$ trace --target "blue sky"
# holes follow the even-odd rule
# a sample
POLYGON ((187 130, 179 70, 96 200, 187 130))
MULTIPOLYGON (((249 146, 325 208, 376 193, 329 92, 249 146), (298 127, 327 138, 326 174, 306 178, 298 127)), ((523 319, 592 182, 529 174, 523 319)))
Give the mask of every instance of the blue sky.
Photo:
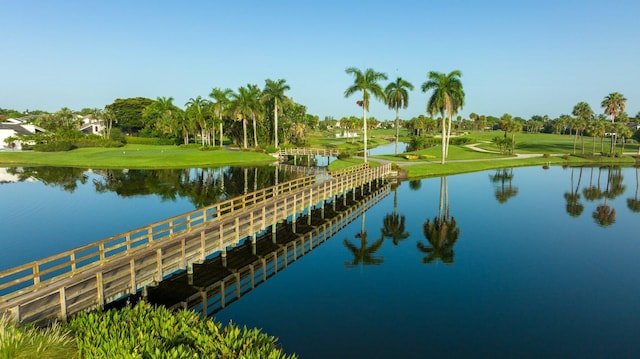
MULTIPOLYGON (((478 1, 305 1, 66 1, 0 0, 0 43, 3 49, 0 64, 0 108, 56 110, 63 108, 103 107, 117 98, 171 96, 179 106, 192 97, 208 95, 213 87, 236 89, 249 83, 264 87, 264 80, 284 78, 292 89, 286 94, 307 107, 309 113, 322 117, 361 116, 355 97, 344 99, 344 91, 354 80, 343 71, 348 67, 369 68, 388 74, 390 81, 399 76, 413 83, 416 88, 410 95, 410 107, 400 113, 404 119, 424 113, 428 95, 419 90, 429 71, 461 70, 466 99, 462 115, 473 113, 499 116, 506 113, 527 118, 535 114, 555 116, 571 112, 575 103, 586 100, 597 113, 601 113, 600 102, 609 92, 621 92, 627 99, 627 112, 632 116, 640 111, 640 31, 637 21, 640 5, 637 0, 585 1, 500 1, 496 0, 478 1)), ((381 120, 394 118, 394 113, 381 104, 372 104, 369 114, 381 120)))

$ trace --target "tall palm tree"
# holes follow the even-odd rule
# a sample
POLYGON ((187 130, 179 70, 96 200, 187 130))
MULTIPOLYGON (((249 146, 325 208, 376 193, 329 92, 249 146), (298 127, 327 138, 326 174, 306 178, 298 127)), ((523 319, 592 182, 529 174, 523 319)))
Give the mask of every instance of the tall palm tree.
POLYGON ((613 92, 606 96, 600 106, 604 108, 604 113, 611 117, 611 122, 614 123, 617 116, 622 113, 625 109, 627 99, 621 94, 617 92, 613 92))
POLYGON ((396 110, 395 127, 395 153, 397 156, 398 152, 399 126, 399 109, 402 108, 407 109, 409 102, 409 90, 413 91, 414 86, 409 82, 399 77, 394 81, 388 84, 385 89, 386 103, 390 109, 396 110))
MULTIPOLYGON (((613 92, 606 96, 601 103, 601 107, 604 108, 604 113, 611 117, 611 124, 615 123, 615 118, 622 113, 625 109, 627 99, 621 94, 617 92, 613 92)), ((612 133, 611 149, 610 153, 614 153, 615 145, 616 135, 612 133)))
POLYGON ((357 102, 363 109, 363 127, 364 149, 364 162, 367 163, 367 129, 366 114, 369 108, 371 94, 380 101, 385 101, 385 94, 382 88, 378 83, 378 81, 387 80, 387 76, 385 73, 377 72, 370 68, 368 68, 363 72, 353 66, 345 70, 346 73, 354 76, 354 83, 346 89, 344 96, 348 97, 357 92, 362 90, 362 100, 357 102))
POLYGON ((220 146, 223 146, 223 116, 225 112, 230 101, 230 98, 233 92, 230 88, 223 89, 217 88, 213 88, 209 96, 214 100, 213 105, 214 114, 218 117, 219 131, 219 142, 220 146))
POLYGON ((201 140, 202 146, 206 146, 206 140, 207 124, 205 116, 205 108, 208 106, 209 102, 205 99, 200 96, 195 97, 197 98, 190 98, 185 105, 187 108, 187 113, 195 122, 199 126, 201 134, 201 140))
POLYGON ((279 111, 278 104, 279 102, 283 102, 287 100, 287 98, 284 94, 285 91, 290 90, 290 86, 286 84, 286 80, 283 79, 279 79, 275 81, 270 79, 265 79, 265 85, 262 96, 263 100, 268 101, 273 101, 274 105, 274 144, 277 149, 279 145, 278 138, 278 109, 279 111))
POLYGON ((247 135, 246 122, 250 112, 251 112, 251 93, 248 88, 244 87, 240 87, 237 93, 231 93, 231 105, 233 113, 236 119, 242 121, 243 135, 243 148, 248 148, 247 135))
POLYGON ((429 72, 427 81, 422 84, 422 92, 434 91, 428 101, 426 110, 433 116, 439 112, 442 118, 442 156, 441 163, 445 165, 445 160, 448 154, 449 139, 451 130, 452 117, 457 111, 463 107, 465 96, 460 78, 462 74, 460 70, 454 70, 448 74, 440 73, 433 71, 429 72), (448 119, 448 131, 445 121, 445 114, 448 119))
MULTIPOLYGON (((574 106, 572 114, 578 118, 582 121, 581 125, 581 129, 585 129, 585 128, 589 127, 589 121, 592 117, 594 113, 590 106, 587 102, 583 101, 578 103, 574 106)), ((584 153, 584 141, 583 143, 582 153, 584 153)), ((574 146, 574 154, 575 152, 575 144, 574 146)))
POLYGON ((257 130, 257 119, 261 118, 263 109, 260 101, 261 91, 256 84, 248 84, 247 86, 249 93, 249 113, 251 117, 252 121, 253 132, 254 142, 254 147, 258 147, 257 130))

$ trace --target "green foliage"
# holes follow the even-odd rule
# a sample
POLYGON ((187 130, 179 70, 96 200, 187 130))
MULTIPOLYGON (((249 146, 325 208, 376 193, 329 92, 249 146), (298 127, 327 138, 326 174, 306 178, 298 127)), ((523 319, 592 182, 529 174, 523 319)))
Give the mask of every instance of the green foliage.
POLYGON ((452 137, 450 140, 450 144, 453 145, 462 145, 471 143, 473 141, 472 138, 468 137, 452 137))
POLYGON ((157 307, 141 302, 132 307, 126 307, 120 310, 114 309, 104 312, 81 313, 67 325, 75 334, 78 348, 83 358, 256 358, 294 358, 283 353, 276 345, 276 339, 255 329, 240 328, 232 323, 225 326, 210 319, 201 319, 195 312, 185 311, 174 313, 163 307, 157 307))
POLYGON ((340 160, 350 159, 348 158, 352 157, 352 153, 348 151, 344 151, 340 152, 337 158, 340 160))
POLYGON ((35 151, 46 152, 55 152, 70 151, 76 148, 72 142, 68 141, 51 141, 47 143, 37 144, 33 147, 35 151))
POLYGON ((175 145, 175 140, 171 138, 146 137, 131 136, 126 136, 126 144, 145 145, 175 145))
POLYGON ((268 155, 269 154, 278 152, 278 150, 275 146, 271 145, 267 146, 266 145, 265 151, 268 155))
POLYGON ((6 317, 0 315, 0 358, 28 359, 49 358, 67 358, 72 359, 78 357, 76 346, 73 339, 68 330, 62 328, 56 322, 51 326, 44 329, 40 329, 31 325, 25 326, 20 326, 13 323, 6 317))
POLYGON ((129 133, 138 131, 144 127, 144 123, 142 114, 145 108, 154 102, 153 100, 141 97, 135 98, 117 99, 111 104, 105 106, 105 109, 112 111, 114 114, 119 127, 126 130, 129 133))
MULTIPOLYGON (((216 146, 200 146, 197 148, 201 151, 213 151, 222 150, 222 147, 216 146)), ((189 145, 188 145, 186 146, 191 146, 189 145)))

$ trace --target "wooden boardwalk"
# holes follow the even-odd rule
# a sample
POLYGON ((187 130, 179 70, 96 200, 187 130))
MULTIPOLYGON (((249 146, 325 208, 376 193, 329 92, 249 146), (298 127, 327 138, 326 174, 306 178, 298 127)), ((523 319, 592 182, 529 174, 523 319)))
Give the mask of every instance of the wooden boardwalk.
MULTIPOLYGON (((292 264, 328 240, 378 202, 390 194, 390 184, 386 183, 370 192, 366 191, 364 196, 357 195, 356 201, 348 197, 346 206, 339 204, 335 211, 328 208, 324 212, 319 209, 314 210, 313 219, 311 225, 302 224, 294 231, 292 224, 288 223, 278 227, 277 240, 273 240, 272 233, 267 233, 255 241, 247 241, 229 251, 227 257, 218 256, 194 266, 192 273, 182 272, 160 283, 158 287, 149 288, 146 301, 153 304, 160 304, 172 309, 186 309, 199 312, 205 316, 211 316, 287 268, 292 264)), ((306 216, 299 221, 305 222, 306 216)))
POLYGON ((309 148, 305 147, 303 148, 291 148, 281 149, 279 153, 281 157, 286 156, 292 156, 296 155, 305 156, 313 156, 332 157, 336 157, 340 154, 340 150, 336 149, 328 148, 309 148))
POLYGON ((317 206, 324 206, 326 201, 334 202, 351 190, 383 179, 390 171, 390 165, 370 168, 364 164, 355 170, 350 168, 320 176, 310 176, 288 182, 178 216, 37 261, 0 272, 0 314, 9 313, 15 321, 43 322, 55 319, 64 319, 78 312, 104 305, 129 294, 134 294, 147 286, 157 283, 177 271, 189 269, 193 263, 200 263, 213 253, 221 252, 224 257, 228 248, 237 245, 242 239, 262 233, 270 226, 275 227, 277 223, 296 216, 317 206))

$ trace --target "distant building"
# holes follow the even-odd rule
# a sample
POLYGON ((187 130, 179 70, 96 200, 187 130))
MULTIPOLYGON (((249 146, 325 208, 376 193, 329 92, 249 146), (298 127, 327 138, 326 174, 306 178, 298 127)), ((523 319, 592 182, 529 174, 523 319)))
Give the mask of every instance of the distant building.
POLYGON ((104 133, 105 127, 102 120, 94 118, 90 115, 85 116, 79 116, 81 122, 79 130, 88 135, 88 134, 92 134, 101 135, 104 133))
POLYGON ((16 137, 19 135, 29 135, 34 134, 38 132, 44 132, 45 130, 41 128, 34 125, 28 124, 18 119, 11 118, 0 123, 0 148, 10 148, 20 150, 22 149, 22 141, 18 140, 15 140, 10 143, 6 143, 5 140, 10 137, 16 137))

